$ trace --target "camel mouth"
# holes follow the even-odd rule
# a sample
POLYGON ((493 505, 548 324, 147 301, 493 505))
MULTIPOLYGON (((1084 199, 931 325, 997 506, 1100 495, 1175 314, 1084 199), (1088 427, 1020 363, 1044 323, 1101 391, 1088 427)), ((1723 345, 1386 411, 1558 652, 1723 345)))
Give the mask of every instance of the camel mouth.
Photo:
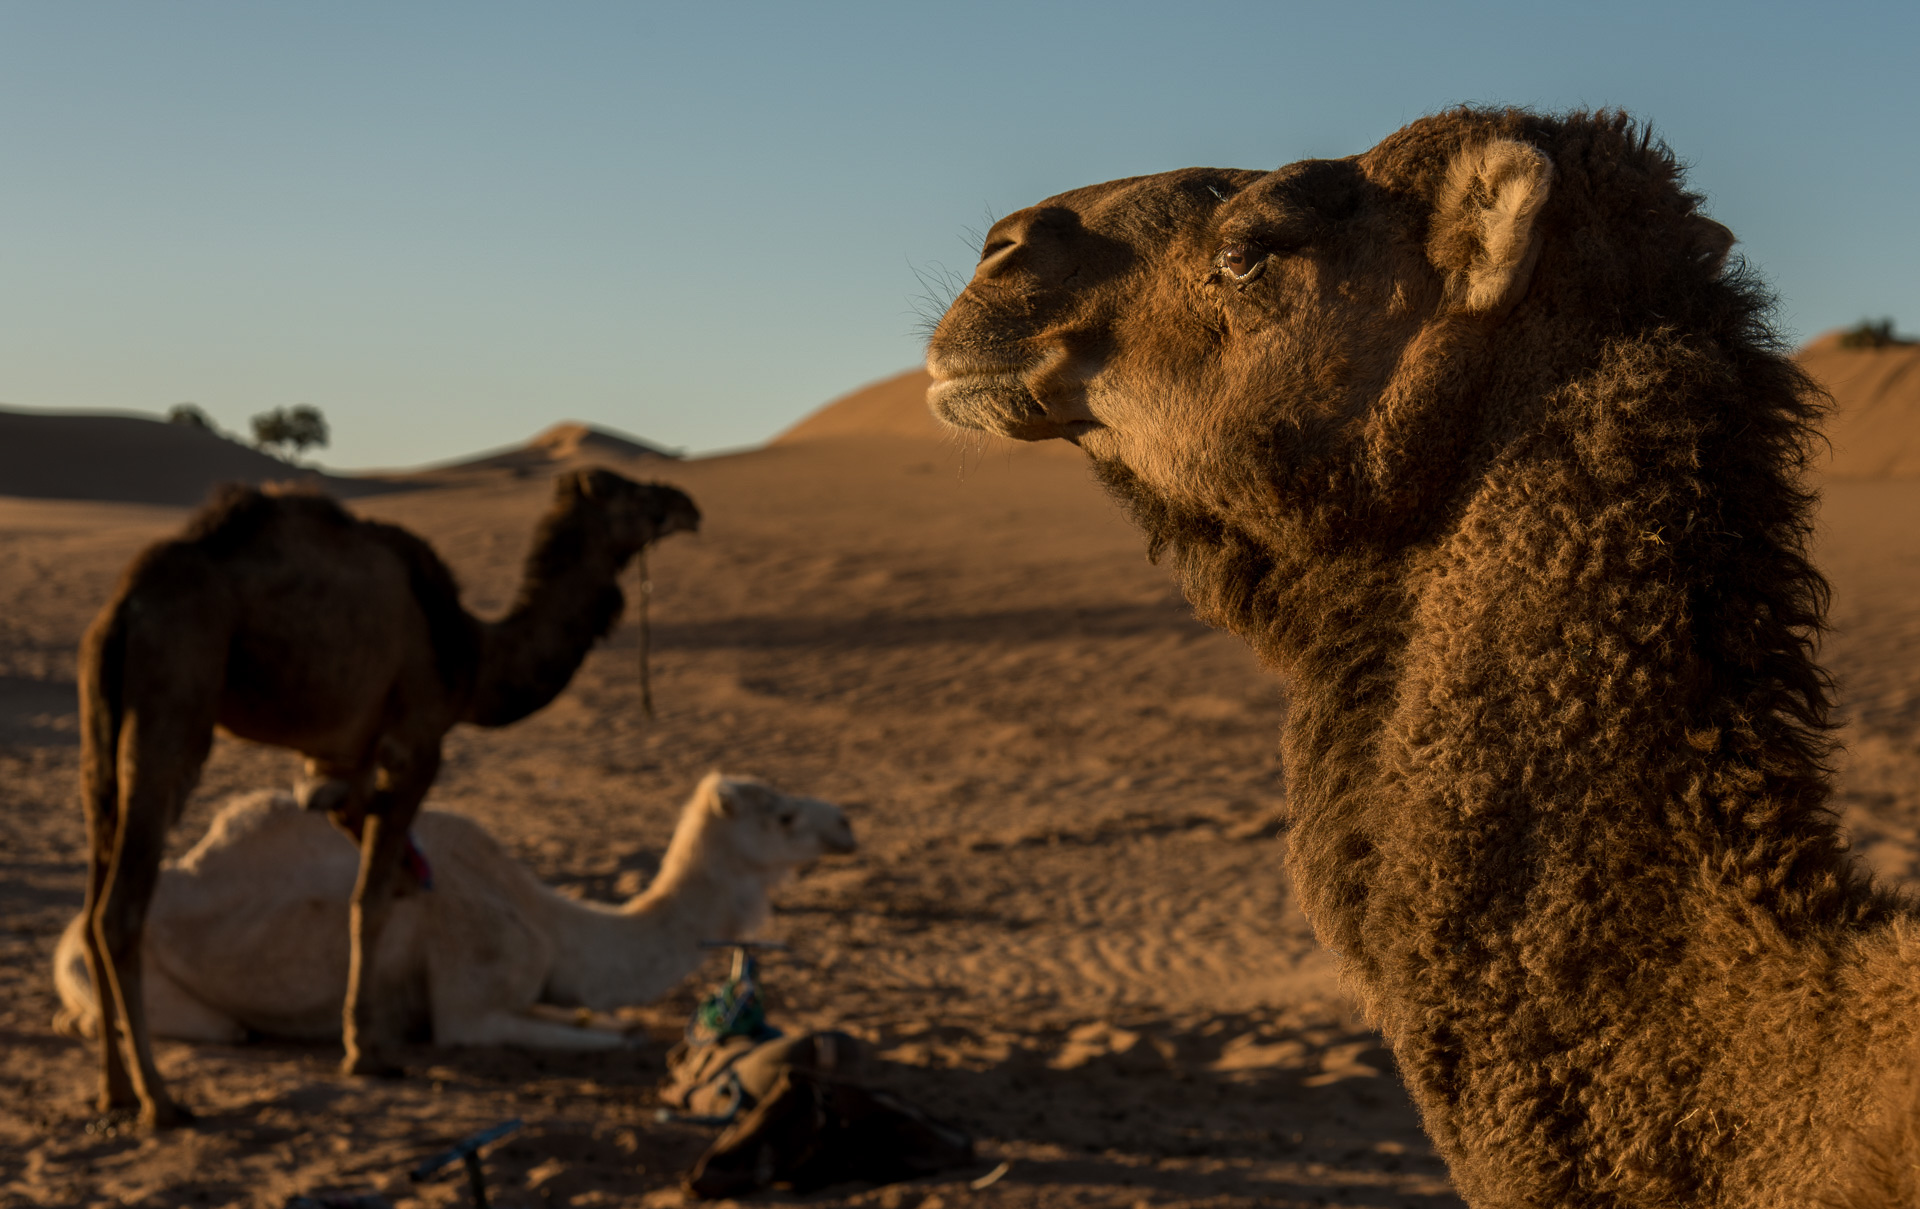
POLYGON ((930 366, 934 379, 927 392, 928 406, 941 421, 954 428, 992 433, 1017 440, 1036 441, 1067 436, 1067 428, 1051 419, 1028 385, 1023 373, 1004 370, 987 370, 945 375, 930 366))

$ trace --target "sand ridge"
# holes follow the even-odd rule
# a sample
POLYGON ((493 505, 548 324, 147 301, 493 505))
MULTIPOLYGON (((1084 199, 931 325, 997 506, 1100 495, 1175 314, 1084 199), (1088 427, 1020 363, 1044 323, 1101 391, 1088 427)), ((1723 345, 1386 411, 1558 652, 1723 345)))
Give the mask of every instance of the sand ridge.
POLYGON ((1897 344, 1882 348, 1846 348, 1841 333, 1833 332, 1814 340, 1796 354, 1797 362, 1829 391, 1835 405, 1825 429, 1830 446, 1820 468, 1823 474, 1833 479, 1920 479, 1920 344, 1897 344))
POLYGON ((45 413, 0 409, 0 496, 173 505, 197 505, 218 482, 302 482, 346 499, 395 490, 404 486, 377 478, 333 475, 281 460, 206 429, 135 415, 45 413))

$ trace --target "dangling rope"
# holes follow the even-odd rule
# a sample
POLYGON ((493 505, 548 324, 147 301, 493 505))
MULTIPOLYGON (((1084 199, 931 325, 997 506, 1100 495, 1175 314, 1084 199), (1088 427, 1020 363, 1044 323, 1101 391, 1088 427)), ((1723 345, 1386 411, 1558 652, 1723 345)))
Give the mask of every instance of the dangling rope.
POLYGON ((651 586, 644 546, 636 557, 639 581, 638 586, 638 637, 641 701, 644 717, 650 722, 655 719, 650 677, 650 630, 649 609, 651 586))

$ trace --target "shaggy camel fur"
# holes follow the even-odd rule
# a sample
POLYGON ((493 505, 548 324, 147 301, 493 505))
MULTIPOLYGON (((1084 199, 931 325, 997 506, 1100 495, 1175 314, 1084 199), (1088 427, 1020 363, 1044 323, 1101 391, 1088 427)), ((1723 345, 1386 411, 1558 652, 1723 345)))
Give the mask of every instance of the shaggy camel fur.
POLYGON ((359 978, 360 955, 373 949, 392 899, 410 824, 438 769, 442 737, 457 721, 504 726, 551 701, 623 608, 615 577, 645 543, 698 524, 698 511, 682 492, 596 469, 562 474, 529 556, 519 597, 504 619, 484 623, 463 611, 452 576, 426 544, 398 527, 357 519, 323 496, 228 488, 177 537, 140 554, 83 640, 80 657, 82 795, 89 829, 88 947, 94 985, 108 987, 99 1037, 102 1110, 138 1105, 143 1125, 166 1128, 187 1116, 165 1091, 151 1057, 140 985, 140 939, 166 836, 197 779, 217 725, 242 738, 298 749, 309 757, 310 807, 326 809, 349 833, 364 835, 351 915, 353 962, 345 1021, 347 1071, 382 1071, 372 999, 359 978), (124 1031, 131 1063, 114 1039, 124 1031))
POLYGON ((1288 864, 1306 911, 1381 1029, 1461 1193, 1475 1206, 1789 1206, 1840 1196, 1865 1146, 1894 1147, 1914 1104, 1883 1089, 1882 1071, 1908 1062, 1920 1020, 1920 921, 1911 905, 1869 884, 1828 810, 1830 682, 1812 658, 1827 589, 1806 555, 1813 497, 1802 479, 1822 400, 1768 328, 1768 295, 1728 254, 1732 235, 1700 212, 1672 155, 1622 115, 1460 110, 1417 121, 1360 156, 1260 171, 1184 170, 1070 191, 995 223, 974 276, 930 341, 931 406, 951 424, 1029 439, 1074 439, 1178 575, 1201 617, 1243 636, 1291 685, 1283 742, 1291 780, 1288 864))
MULTIPOLYGON (((575 901, 545 887, 475 822, 434 810, 420 814, 414 832, 435 873, 434 890, 396 901, 371 969, 373 996, 385 1030, 394 1035, 428 1033, 436 1044, 603 1050, 625 1043, 618 1022, 593 1014, 657 999, 695 969, 705 955, 700 942, 745 937, 764 921, 770 891, 807 860, 855 849, 853 833, 838 807, 817 799, 783 794, 759 782, 713 774, 706 777, 686 804, 653 885, 621 906, 575 901), (540 1016, 542 1006, 579 1010, 560 1020, 540 1016)), ((157 1036, 234 1043, 253 1033, 319 1041, 339 1036, 348 975, 347 914, 359 862, 353 847, 321 817, 300 809, 292 795, 268 791, 237 797, 223 808, 198 846, 160 873, 142 949, 148 1025, 157 1036)), ((84 915, 70 923, 55 957, 55 979, 64 1007, 56 1026, 69 1033, 94 1034, 98 1007, 85 959, 84 915)))

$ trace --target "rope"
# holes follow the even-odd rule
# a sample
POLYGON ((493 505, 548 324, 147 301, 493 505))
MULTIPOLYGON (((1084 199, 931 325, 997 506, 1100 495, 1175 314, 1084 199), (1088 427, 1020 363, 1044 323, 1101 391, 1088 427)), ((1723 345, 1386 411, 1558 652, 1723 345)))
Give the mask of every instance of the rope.
POLYGON ((651 586, 644 546, 635 557, 639 578, 638 591, 638 637, 641 702, 643 715, 650 722, 656 718, 651 689, 650 668, 650 627, 649 610, 651 586))

